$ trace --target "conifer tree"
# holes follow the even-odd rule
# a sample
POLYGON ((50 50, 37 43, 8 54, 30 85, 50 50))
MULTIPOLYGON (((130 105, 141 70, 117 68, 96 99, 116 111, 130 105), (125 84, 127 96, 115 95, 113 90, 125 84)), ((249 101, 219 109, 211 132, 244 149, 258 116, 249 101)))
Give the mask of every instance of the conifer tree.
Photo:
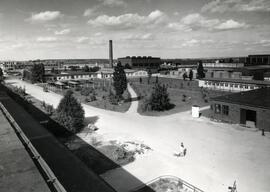
POLYGON ((84 115, 85 113, 82 106, 81 105, 73 96, 73 92, 70 90, 69 90, 62 99, 59 104, 56 110, 56 117, 58 122, 70 131, 74 133, 76 133, 82 129, 84 125, 84 115))
POLYGON ((170 102, 170 100, 169 95, 167 91, 167 87, 165 85, 161 85, 157 83, 158 84, 155 84, 154 90, 149 100, 149 103, 151 110, 160 111, 162 111, 170 109, 172 105, 170 102))
POLYGON ((113 85, 115 90, 116 96, 117 96, 119 100, 120 99, 122 98, 122 95, 127 88, 127 80, 126 75, 124 69, 124 67, 120 64, 122 63, 118 62, 116 67, 114 68, 113 79, 113 85))
POLYGON ((202 61, 200 61, 197 68, 197 78, 200 79, 205 77, 204 69, 203 66, 202 61))

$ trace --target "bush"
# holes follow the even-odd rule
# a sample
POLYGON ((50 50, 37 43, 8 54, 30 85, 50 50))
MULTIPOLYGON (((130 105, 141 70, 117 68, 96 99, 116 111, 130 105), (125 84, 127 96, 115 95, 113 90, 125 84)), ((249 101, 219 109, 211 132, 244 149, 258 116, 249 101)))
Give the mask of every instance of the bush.
POLYGON ((84 96, 89 96, 90 94, 90 93, 94 92, 94 89, 93 88, 85 87, 81 89, 80 94, 84 96))

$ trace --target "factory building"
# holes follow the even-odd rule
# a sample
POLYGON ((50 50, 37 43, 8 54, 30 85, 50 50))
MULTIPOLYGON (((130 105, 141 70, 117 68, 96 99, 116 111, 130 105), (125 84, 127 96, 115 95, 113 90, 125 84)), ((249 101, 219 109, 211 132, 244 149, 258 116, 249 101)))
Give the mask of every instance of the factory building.
POLYGON ((149 69, 153 72, 157 72, 161 64, 161 59, 159 57, 155 57, 147 56, 149 57, 143 56, 144 57, 138 56, 139 57, 131 56, 133 57, 128 56, 123 58, 118 58, 118 62, 121 62, 122 65, 126 67, 129 67, 133 69, 149 69))

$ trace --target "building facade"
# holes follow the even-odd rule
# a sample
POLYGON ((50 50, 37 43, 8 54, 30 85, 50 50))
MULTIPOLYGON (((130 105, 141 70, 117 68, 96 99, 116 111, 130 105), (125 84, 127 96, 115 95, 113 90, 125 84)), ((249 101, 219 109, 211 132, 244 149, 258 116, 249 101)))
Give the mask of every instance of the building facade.
POLYGON ((128 66, 132 68, 133 69, 150 69, 155 72, 158 70, 161 64, 161 59, 157 57, 150 57, 152 56, 145 57, 147 56, 139 57, 141 56, 135 57, 130 57, 129 56, 122 58, 118 58, 118 62, 122 62, 120 63, 124 66, 128 66))
POLYGON ((224 96, 217 97, 210 100, 211 104, 211 118, 225 122, 236 124, 240 124, 244 125, 248 127, 255 127, 259 129, 263 129, 266 131, 270 131, 270 88, 263 88, 246 92, 236 93, 224 96))

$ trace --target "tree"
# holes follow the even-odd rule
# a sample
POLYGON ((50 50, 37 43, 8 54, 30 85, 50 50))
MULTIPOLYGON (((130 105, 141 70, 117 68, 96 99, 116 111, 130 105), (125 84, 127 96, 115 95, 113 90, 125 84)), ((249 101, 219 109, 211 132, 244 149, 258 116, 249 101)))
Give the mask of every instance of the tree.
POLYGON ((189 72, 189 78, 191 82, 193 78, 193 73, 192 68, 189 72))
POLYGON ((0 68, 0 82, 2 82, 4 77, 3 74, 2 68, 0 68))
POLYGON ((204 69, 203 66, 202 61, 200 61, 197 68, 197 78, 200 79, 205 77, 204 69))
POLYGON ((152 72, 150 68, 147 70, 148 78, 148 84, 150 84, 150 81, 152 76, 152 72))
POLYGON ((89 66, 85 65, 83 68, 84 73, 85 72, 89 72, 90 70, 89 66))
POLYGON ((84 115, 85 113, 83 109, 81 104, 73 97, 73 92, 70 90, 69 89, 61 100, 56 110, 56 118, 58 122, 70 131, 74 133, 76 133, 82 129, 84 125, 84 115))
POLYGON ((186 71, 183 75, 183 79, 186 80, 187 76, 188 78, 186 71))
POLYGON ((125 69, 131 69, 131 67, 127 62, 125 65, 125 69))
POLYGON ((148 105, 149 105, 151 110, 160 111, 162 111, 170 109, 172 107, 172 103, 171 105, 169 95, 167 91, 167 87, 165 85, 155 84, 154 90, 151 95, 149 101, 148 105))
POLYGON ((158 83, 159 81, 158 76, 156 76, 156 82, 154 83, 158 83))
POLYGON ((45 78, 44 80, 45 71, 44 66, 43 64, 34 64, 31 70, 31 82, 34 83, 40 82, 44 82, 45 78))
POLYGON ((122 95, 127 88, 127 80, 126 75, 124 69, 124 67, 120 64, 122 63, 118 62, 116 67, 114 68, 113 79, 113 83, 116 95, 118 98, 118 99, 122 98, 122 95))

